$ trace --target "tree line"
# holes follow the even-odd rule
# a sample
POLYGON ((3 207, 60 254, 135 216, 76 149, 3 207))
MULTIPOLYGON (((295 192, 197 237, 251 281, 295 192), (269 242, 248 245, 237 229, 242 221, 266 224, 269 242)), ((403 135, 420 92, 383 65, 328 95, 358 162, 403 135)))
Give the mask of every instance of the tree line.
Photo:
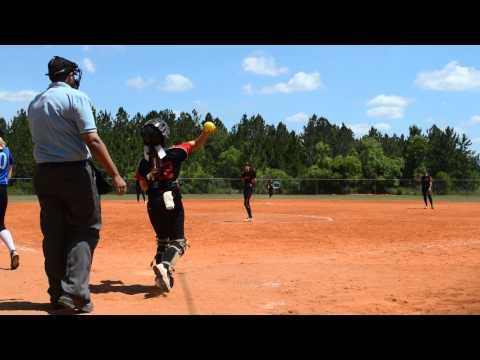
MULTIPOLYGON (((114 116, 111 112, 94 110, 98 131, 122 175, 132 179, 143 150, 140 128, 150 119, 158 117, 169 123, 171 134, 170 143, 174 144, 193 139, 200 133, 204 122, 211 121, 217 125, 217 132, 208 141, 204 150, 193 154, 182 166, 181 178, 220 178, 235 179, 221 182, 185 181, 185 190, 192 192, 212 192, 219 188, 238 189, 241 185, 238 180, 241 166, 248 161, 256 168, 258 178, 270 178, 282 181, 283 191, 291 193, 346 193, 354 191, 371 192, 374 185, 375 191, 392 192, 407 186, 407 182, 418 178, 427 170, 439 185, 439 191, 447 192, 453 188, 464 191, 475 191, 480 183, 480 166, 479 155, 472 150, 472 141, 464 134, 457 134, 452 127, 441 129, 434 125, 425 131, 414 125, 410 127, 408 135, 388 135, 373 127, 362 138, 355 138, 353 131, 344 124, 340 126, 330 122, 327 118, 312 115, 300 133, 289 131, 283 121, 275 125, 268 124, 260 114, 249 117, 245 114, 231 129, 227 129, 221 119, 208 113, 202 118, 195 109, 191 113, 183 112, 177 115, 170 110, 152 111, 144 115, 139 113, 131 116, 121 106, 114 116), (316 181, 312 179, 329 179, 333 181, 316 181), (349 181, 334 181, 339 179, 349 179, 349 181), (373 179, 377 181, 365 181, 361 179, 373 179)), ((29 131, 26 111, 22 108, 9 122, 0 117, 0 127, 15 158, 15 178, 32 177, 34 166, 32 151, 33 146, 29 131)))

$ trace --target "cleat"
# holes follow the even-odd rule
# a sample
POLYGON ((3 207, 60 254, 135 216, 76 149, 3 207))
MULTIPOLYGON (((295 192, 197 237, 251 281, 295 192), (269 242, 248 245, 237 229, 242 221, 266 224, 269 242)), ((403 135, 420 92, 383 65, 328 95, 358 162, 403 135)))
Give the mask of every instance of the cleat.
POLYGON ((173 285, 173 278, 169 271, 163 263, 159 263, 161 264, 157 264, 152 267, 156 277, 155 278, 155 282, 156 286, 160 288, 162 291, 166 292, 170 292, 171 289, 173 285))
POLYGON ((15 250, 11 252, 11 270, 14 270, 18 268, 19 266, 19 256, 15 250))

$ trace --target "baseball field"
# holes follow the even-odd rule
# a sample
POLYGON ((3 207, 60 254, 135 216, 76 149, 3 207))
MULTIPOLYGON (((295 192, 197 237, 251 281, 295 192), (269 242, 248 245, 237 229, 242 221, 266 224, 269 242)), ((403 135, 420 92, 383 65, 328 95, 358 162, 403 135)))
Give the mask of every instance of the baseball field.
MULTIPOLYGON (((254 223, 243 222, 245 213, 241 197, 213 198, 186 196, 184 202, 186 214, 186 236, 191 246, 177 264, 174 289, 167 295, 158 293, 150 265, 156 245, 145 205, 130 198, 106 198, 102 200, 103 228, 99 245, 95 253, 91 278, 91 290, 96 314, 336 314, 480 314, 480 201, 465 201, 461 198, 434 197, 436 208, 424 210, 422 198, 367 196, 308 197, 254 196, 252 203, 254 223)), ((9 257, 5 247, 0 245, 0 315, 49 314, 47 279, 43 269, 42 238, 39 225, 39 206, 34 198, 12 198, 7 209, 6 224, 13 235, 21 257, 20 269, 9 271, 9 257)))

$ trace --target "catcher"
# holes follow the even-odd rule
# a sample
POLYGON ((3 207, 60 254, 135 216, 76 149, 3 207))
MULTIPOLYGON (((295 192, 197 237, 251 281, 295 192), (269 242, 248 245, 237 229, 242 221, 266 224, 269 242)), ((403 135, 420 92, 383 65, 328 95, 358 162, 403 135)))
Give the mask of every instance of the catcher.
POLYGON ((183 256, 186 250, 187 244, 184 233, 184 211, 180 189, 177 181, 180 171, 181 163, 186 160, 191 153, 201 148, 205 143, 207 139, 215 130, 215 125, 211 122, 205 123, 203 131, 197 139, 167 148, 166 143, 170 131, 167 123, 159 118, 155 118, 146 122, 141 131, 144 144, 144 156, 139 164, 135 177, 142 192, 146 192, 148 196, 147 208, 150 221, 156 234, 157 246, 157 251, 151 266, 155 274, 155 284, 164 292, 168 292, 172 289, 174 282, 173 274, 175 265, 179 257, 183 256))

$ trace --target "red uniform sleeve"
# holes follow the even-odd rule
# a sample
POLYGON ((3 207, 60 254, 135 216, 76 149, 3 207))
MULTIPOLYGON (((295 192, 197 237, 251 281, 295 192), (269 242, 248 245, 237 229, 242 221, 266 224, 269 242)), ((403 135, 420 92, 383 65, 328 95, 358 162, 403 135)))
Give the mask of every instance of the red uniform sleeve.
POLYGON ((181 144, 175 145, 171 148, 176 148, 181 149, 185 151, 187 155, 187 159, 192 153, 192 150, 193 148, 191 144, 187 142, 181 144))

